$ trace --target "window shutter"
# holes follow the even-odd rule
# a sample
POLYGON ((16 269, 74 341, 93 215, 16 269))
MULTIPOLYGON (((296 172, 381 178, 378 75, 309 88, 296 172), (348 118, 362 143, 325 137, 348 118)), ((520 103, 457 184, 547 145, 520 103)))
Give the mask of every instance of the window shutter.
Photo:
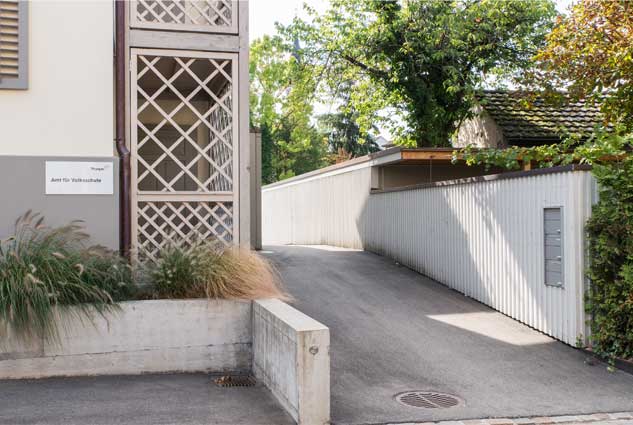
POLYGON ((28 5, 28 1, 10 1, 0 0, 0 89, 28 89, 28 69, 27 65, 28 59, 28 14, 27 16, 28 5))

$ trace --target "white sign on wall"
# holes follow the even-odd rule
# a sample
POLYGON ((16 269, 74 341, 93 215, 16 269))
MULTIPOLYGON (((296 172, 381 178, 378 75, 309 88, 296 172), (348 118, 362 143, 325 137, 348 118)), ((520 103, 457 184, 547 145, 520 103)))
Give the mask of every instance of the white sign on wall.
POLYGON ((114 178, 113 164, 109 162, 86 162, 64 161, 46 161, 46 195, 67 194, 113 194, 114 178))

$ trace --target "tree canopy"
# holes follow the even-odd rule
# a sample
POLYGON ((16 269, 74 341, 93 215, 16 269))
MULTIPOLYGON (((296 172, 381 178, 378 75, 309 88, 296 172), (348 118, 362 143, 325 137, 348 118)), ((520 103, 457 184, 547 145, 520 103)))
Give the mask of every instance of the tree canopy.
POLYGON ((369 133, 363 134, 357 122, 358 113, 354 111, 344 110, 339 112, 323 114, 318 117, 319 129, 326 136, 330 151, 336 155, 336 160, 345 160, 350 158, 369 154, 380 150, 375 137, 369 133))
POLYGON ((348 88, 351 103, 358 114, 358 122, 363 132, 378 121, 391 125, 400 143, 421 146, 450 146, 450 139, 460 121, 471 114, 476 89, 490 76, 508 76, 528 65, 550 29, 555 10, 551 0, 421 0, 413 1, 332 0, 329 10, 324 14, 311 13, 312 22, 298 20, 282 30, 285 37, 304 40, 303 55, 331 95, 336 96, 341 89, 341 82, 354 81, 348 88), (386 110, 391 112, 388 116, 380 115, 386 110))
POLYGON ((262 133, 262 178, 264 183, 269 183, 319 168, 327 164, 327 142, 318 132, 313 124, 315 81, 315 76, 293 51, 293 47, 277 36, 266 36, 251 43, 250 77, 251 83, 250 103, 251 117, 251 125, 260 128, 262 133))
MULTIPOLYGON (((375 137, 367 131, 361 129, 357 122, 358 114, 351 105, 350 99, 341 91, 335 100, 322 94, 319 86, 320 76, 313 66, 303 60, 302 52, 295 41, 275 35, 255 40, 251 45, 250 76, 251 83, 250 98, 250 125, 260 128, 262 137, 262 179, 264 183, 270 183, 317 169, 337 161, 367 154, 380 149, 374 141, 375 137), (314 108, 318 102, 336 103, 334 112, 318 114, 314 108)), ((375 134, 378 130, 374 127, 370 127, 375 134)))
POLYGON ((622 0, 583 0, 573 6, 569 17, 558 17, 556 25, 547 38, 547 45, 536 56, 538 66, 533 71, 537 87, 553 91, 566 88, 572 98, 596 102, 601 105, 607 121, 613 123, 619 122, 633 129, 633 2, 622 0))
MULTIPOLYGON (((546 44, 535 56, 534 66, 527 71, 520 80, 530 91, 544 94, 546 98, 564 97, 566 101, 584 100, 598 104, 604 114, 604 121, 589 139, 574 134, 568 135, 562 143, 536 147, 521 147, 475 152, 469 149, 464 152, 470 163, 487 163, 509 168, 519 168, 519 161, 535 160, 538 165, 546 167, 578 161, 610 166, 614 157, 628 157, 632 149, 633 131, 633 40, 633 4, 625 0, 581 0, 572 6, 570 16, 558 16, 556 25, 546 37, 546 44)), ((632 163, 617 161, 619 165, 632 163)))
POLYGON ((396 144, 415 146, 450 146, 452 136, 462 120, 471 116, 477 90, 490 81, 497 84, 528 67, 536 51, 541 48, 553 22, 554 8, 552 0, 384 0, 331 0, 329 9, 321 15, 308 8, 308 20, 295 19, 289 26, 278 26, 277 34, 254 41, 251 45, 251 124, 261 128, 263 143, 263 179, 267 183, 322 167, 339 159, 363 155, 379 149, 373 141, 381 129, 386 129, 396 144))

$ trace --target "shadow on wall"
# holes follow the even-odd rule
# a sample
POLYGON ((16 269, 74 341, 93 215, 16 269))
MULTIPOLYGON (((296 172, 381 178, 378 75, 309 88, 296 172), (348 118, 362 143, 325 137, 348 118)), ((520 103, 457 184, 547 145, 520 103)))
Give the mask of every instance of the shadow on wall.
MULTIPOLYGON (((366 200, 356 221, 364 250, 391 258, 405 266, 446 285, 446 266, 459 267, 466 274, 472 277, 475 284, 483 285, 487 278, 475 263, 471 255, 459 255, 471 251, 471 238, 456 216, 445 196, 438 196, 432 208, 420 208, 415 198, 416 191, 404 191, 371 194, 366 200)), ((483 303, 488 304, 490 300, 486 298, 483 303)), ((438 191, 437 189, 425 189, 438 191)))
MULTIPOLYGON (((565 204, 568 194, 564 179, 567 173, 544 176, 370 194, 366 200, 356 221, 362 243, 366 250, 387 256, 468 296, 476 299, 514 318, 573 345, 583 328, 582 287, 577 287, 578 279, 569 278, 565 289, 545 285, 543 275, 543 207, 565 204)), ((582 273, 582 265, 578 264, 578 273, 582 273)))
POLYGON ((570 167, 499 177, 478 178, 457 184, 445 182, 430 186, 370 193, 370 167, 277 186, 263 192, 263 240, 265 244, 321 244, 364 249, 390 257, 407 266, 539 330, 573 345, 585 331, 583 257, 584 222, 590 214, 591 174, 587 171, 575 171, 570 167), (562 222, 559 226, 563 236, 560 264, 565 288, 544 285, 544 208, 562 207, 562 222))

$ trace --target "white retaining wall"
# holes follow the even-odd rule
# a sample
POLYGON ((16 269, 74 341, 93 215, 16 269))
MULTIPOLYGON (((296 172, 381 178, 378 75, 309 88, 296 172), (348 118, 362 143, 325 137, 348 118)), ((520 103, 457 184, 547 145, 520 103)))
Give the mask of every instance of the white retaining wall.
POLYGON ((5 339, 0 346, 0 379, 35 378, 63 376, 133 374, 156 372, 230 371, 251 369, 251 347, 252 339, 251 302, 232 301, 182 300, 157 300, 153 301, 136 301, 120 303, 121 311, 105 317, 94 315, 93 324, 77 322, 69 314, 62 314, 60 325, 61 345, 49 345, 39 341, 27 346, 12 339, 5 339))
POLYGON ((312 425, 320 425, 329 424, 330 416, 330 376, 329 347, 330 341, 328 328, 279 300, 261 300, 253 302, 253 369, 255 376, 267 386, 281 404, 299 424, 312 425))
POLYGON ((359 221, 369 196, 371 177, 371 169, 367 163, 363 168, 337 174, 330 174, 287 184, 265 187, 262 192, 262 239, 264 244, 298 244, 331 245, 359 249, 363 247, 362 236, 362 226, 359 221))
POLYGON ((595 191, 595 182, 589 171, 562 169, 511 176, 466 179, 460 184, 437 184, 406 190, 393 190, 370 194, 370 166, 331 176, 318 177, 265 187, 262 194, 264 244, 327 244, 344 247, 363 248, 389 257, 541 331, 573 345, 579 336, 586 336, 583 296, 585 290, 584 225, 590 214, 595 191), (544 285, 543 208, 561 206, 563 210, 564 268, 565 288, 544 285))

